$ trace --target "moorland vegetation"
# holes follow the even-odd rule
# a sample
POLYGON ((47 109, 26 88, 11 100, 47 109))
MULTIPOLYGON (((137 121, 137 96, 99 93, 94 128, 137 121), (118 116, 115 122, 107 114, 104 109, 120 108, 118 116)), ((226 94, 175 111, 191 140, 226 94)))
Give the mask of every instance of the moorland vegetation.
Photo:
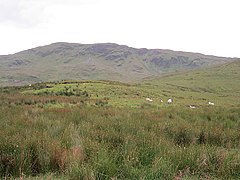
POLYGON ((170 75, 156 79, 150 79, 138 84, 127 84, 109 81, 66 81, 39 83, 30 86, 10 87, 0 88, 0 178, 51 179, 196 179, 238 179, 240 175, 240 135, 239 131, 240 125, 240 77, 240 65, 238 61, 211 68, 170 75), (173 98, 173 103, 166 104, 167 98, 173 98), (216 105, 208 106, 207 101, 213 101, 216 105), (153 102, 146 102, 147 97, 153 98, 153 102), (196 105, 196 109, 189 109, 190 104, 196 105))

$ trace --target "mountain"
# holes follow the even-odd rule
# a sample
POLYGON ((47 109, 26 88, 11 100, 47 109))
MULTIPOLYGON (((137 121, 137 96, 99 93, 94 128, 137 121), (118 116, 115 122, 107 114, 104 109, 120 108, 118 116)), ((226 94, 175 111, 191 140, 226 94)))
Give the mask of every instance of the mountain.
POLYGON ((112 80, 124 82, 131 82, 152 76, 158 76, 167 73, 183 71, 216 65, 237 60, 232 58, 219 57, 200 54, 199 53, 179 52, 170 50, 152 49, 148 49, 144 48, 138 49, 126 46, 111 43, 91 44, 83 44, 59 42, 19 52, 15 54, 0 56, 0 86, 16 85, 20 85, 45 81, 54 81, 66 79, 93 80, 112 80))

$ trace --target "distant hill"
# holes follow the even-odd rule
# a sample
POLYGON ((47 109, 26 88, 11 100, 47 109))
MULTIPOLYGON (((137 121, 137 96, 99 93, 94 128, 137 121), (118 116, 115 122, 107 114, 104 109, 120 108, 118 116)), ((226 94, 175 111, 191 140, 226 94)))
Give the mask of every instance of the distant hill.
POLYGON ((19 85, 47 81, 54 81, 66 79, 83 80, 112 80, 124 82, 131 82, 152 76, 158 76, 167 73, 178 72, 216 65, 237 60, 232 58, 219 57, 200 54, 199 53, 179 52, 170 50, 152 49, 147 49, 143 48, 139 49, 133 48, 126 46, 109 43, 95 44, 82 44, 60 42, 23 51, 10 55, 4 55, 0 56, 0 86, 19 85))

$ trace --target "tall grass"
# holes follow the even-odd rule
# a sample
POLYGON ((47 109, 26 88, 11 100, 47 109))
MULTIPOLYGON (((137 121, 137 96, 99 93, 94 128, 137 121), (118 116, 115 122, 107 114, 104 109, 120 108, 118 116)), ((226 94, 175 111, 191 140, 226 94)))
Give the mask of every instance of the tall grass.
POLYGON ((21 106, 14 104, 7 105, 3 102, 0 106, 0 177, 36 177, 52 174, 56 177, 64 177, 68 179, 157 179, 190 178, 204 178, 237 179, 240 175, 240 159, 239 155, 240 141, 240 108, 200 108, 195 111, 181 107, 167 107, 160 109, 152 108, 134 109, 106 107, 99 107, 71 106, 59 108, 45 108, 34 105, 22 104, 21 106))

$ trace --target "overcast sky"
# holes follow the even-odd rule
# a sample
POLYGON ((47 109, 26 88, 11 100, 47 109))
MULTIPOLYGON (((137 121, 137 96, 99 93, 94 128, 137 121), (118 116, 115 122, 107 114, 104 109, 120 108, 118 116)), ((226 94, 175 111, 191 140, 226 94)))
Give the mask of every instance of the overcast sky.
POLYGON ((213 55, 233 57, 240 57, 240 0, 0 0, 0 55, 8 54, 31 48, 56 42, 97 43, 112 42, 138 48, 150 48, 169 49, 181 51, 196 52, 213 55))

